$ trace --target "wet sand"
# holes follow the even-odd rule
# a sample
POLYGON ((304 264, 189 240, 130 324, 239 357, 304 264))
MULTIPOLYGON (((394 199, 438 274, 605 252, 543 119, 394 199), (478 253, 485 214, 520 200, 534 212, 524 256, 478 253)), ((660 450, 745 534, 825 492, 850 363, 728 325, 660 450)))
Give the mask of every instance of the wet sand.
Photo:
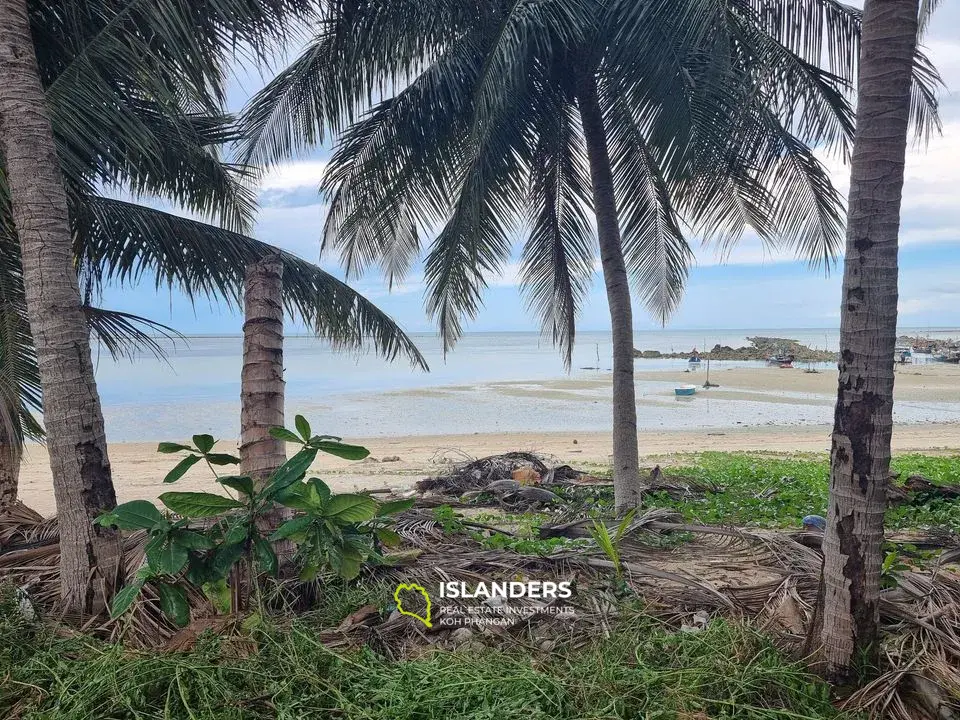
MULTIPOLYGON (((610 434, 597 432, 511 433, 347 439, 366 446, 377 461, 349 462, 329 456, 320 457, 311 472, 324 478, 335 491, 408 487, 421 478, 437 473, 448 463, 498 453, 520 450, 539 452, 557 462, 589 470, 608 467, 612 449, 610 434), (399 461, 381 462, 386 457, 400 457, 399 461)), ((826 452, 829 448, 830 426, 772 427, 744 426, 740 427, 641 432, 639 436, 641 452, 647 465, 668 461, 671 454, 710 451, 826 452)), ((170 489, 217 491, 208 469, 197 465, 175 485, 163 485, 162 478, 177 461, 177 456, 157 454, 156 443, 118 443, 108 447, 120 502, 141 498, 152 499, 170 489)), ((897 425, 893 438, 894 452, 913 452, 960 453, 960 424, 897 425)), ((40 446, 30 446, 21 473, 21 497, 26 504, 49 516, 55 508, 46 451, 40 446)), ((235 444, 222 442, 218 445, 223 452, 235 452, 235 444)))

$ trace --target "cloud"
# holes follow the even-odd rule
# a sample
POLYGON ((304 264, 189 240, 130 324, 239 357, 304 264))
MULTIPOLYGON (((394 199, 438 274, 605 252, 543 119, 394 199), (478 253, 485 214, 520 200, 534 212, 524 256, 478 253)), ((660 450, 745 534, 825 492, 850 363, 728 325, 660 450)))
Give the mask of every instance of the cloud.
POLYGON ((322 178, 328 163, 321 160, 302 160, 279 165, 270 169, 261 180, 260 186, 263 191, 291 191, 306 188, 313 188, 315 192, 322 178))

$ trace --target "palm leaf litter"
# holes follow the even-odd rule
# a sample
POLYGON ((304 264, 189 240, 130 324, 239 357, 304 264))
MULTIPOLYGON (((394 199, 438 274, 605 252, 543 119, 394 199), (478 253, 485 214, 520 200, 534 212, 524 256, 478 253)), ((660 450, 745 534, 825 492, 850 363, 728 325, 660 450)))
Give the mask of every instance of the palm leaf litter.
MULTIPOLYGON (((397 516, 396 530, 403 541, 402 552, 417 559, 396 566, 368 568, 358 582, 392 587, 399 583, 417 583, 428 589, 453 580, 468 583, 529 579, 572 583, 575 592, 569 600, 510 600, 529 610, 512 623, 466 630, 434 622, 432 629, 388 606, 365 605, 318 637, 331 650, 368 647, 390 659, 418 656, 432 648, 449 648, 471 643, 500 647, 519 644, 536 652, 609 634, 623 613, 623 597, 640 597, 647 612, 682 632, 698 632, 718 616, 749 621, 774 638, 781 649, 814 665, 818 598, 822 563, 818 533, 703 525, 684 521, 672 508, 652 508, 627 519, 599 519, 618 540, 612 552, 587 539, 599 516, 581 500, 608 482, 568 466, 552 467, 534 453, 511 453, 453 465, 442 475, 418 483, 416 506, 397 516), (479 505, 499 511, 542 510, 548 519, 539 527, 540 538, 569 538, 566 543, 526 553, 489 543, 491 537, 512 535, 507 521, 472 522, 469 507, 479 505), (557 497, 555 502, 524 502, 520 489, 540 489, 557 497), (442 502, 465 512, 456 515, 437 512, 442 502), (568 604, 572 612, 560 615, 549 608, 568 604)), ((880 607, 883 630, 883 666, 875 679, 844 701, 844 709, 897 720, 955 718, 960 710, 960 577, 957 566, 960 542, 955 534, 933 531, 889 537, 923 548, 927 561, 919 567, 904 566, 892 573, 880 607)), ((56 613, 59 578, 56 520, 46 520, 18 504, 0 519, 0 576, 17 585, 40 613, 56 613)), ((243 635, 239 617, 217 615, 205 597, 191 597, 193 623, 180 631, 160 612, 157 594, 146 592, 124 619, 88 621, 84 630, 137 647, 186 649, 204 629, 229 636, 243 635)), ((291 578, 276 580, 264 596, 287 609, 323 600, 325 577, 307 582, 291 578)), ((646 478, 645 493, 666 492, 677 498, 723 492, 721 487, 664 472, 658 467, 646 478)), ((132 577, 143 563, 143 533, 125 536, 125 574, 132 577)), ((909 481, 907 493, 930 491, 917 480, 909 481)))

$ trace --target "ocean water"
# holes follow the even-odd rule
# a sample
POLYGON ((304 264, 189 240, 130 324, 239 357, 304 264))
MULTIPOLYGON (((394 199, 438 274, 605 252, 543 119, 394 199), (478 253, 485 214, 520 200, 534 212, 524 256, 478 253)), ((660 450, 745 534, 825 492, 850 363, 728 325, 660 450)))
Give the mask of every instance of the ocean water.
MULTIPOLYGON (((610 428, 610 389, 602 382, 563 392, 543 392, 543 383, 564 378, 599 380, 611 366, 611 344, 608 332, 587 332, 579 334, 569 374, 557 350, 537 333, 468 333, 445 358, 438 338, 432 334, 413 335, 430 366, 429 374, 411 367, 403 358, 390 363, 372 354, 335 352, 325 343, 311 337, 287 337, 284 352, 287 415, 306 414, 318 431, 350 437, 420 434, 464 434, 490 432, 605 430, 610 428)), ((242 340, 240 336, 198 336, 168 345, 165 361, 147 356, 114 362, 105 351, 93 350, 109 440, 113 442, 173 440, 204 431, 226 439, 239 435, 239 401, 242 340)), ((698 397, 696 403, 679 404, 663 394, 673 386, 668 383, 638 382, 641 429, 725 426, 736 424, 829 423, 830 409, 821 398, 802 398, 785 413, 784 406, 772 402, 716 401, 698 397)), ((666 352, 686 352, 719 343, 736 347, 747 343, 746 336, 760 335, 792 338, 816 348, 837 349, 838 330, 735 329, 703 331, 637 331, 634 346, 666 352)), ((956 412, 932 402, 898 410, 900 422, 956 419, 956 412)), ((683 360, 637 360, 637 371, 685 367, 683 360)), ((960 329, 905 329, 901 332, 947 337, 960 336, 960 329)))

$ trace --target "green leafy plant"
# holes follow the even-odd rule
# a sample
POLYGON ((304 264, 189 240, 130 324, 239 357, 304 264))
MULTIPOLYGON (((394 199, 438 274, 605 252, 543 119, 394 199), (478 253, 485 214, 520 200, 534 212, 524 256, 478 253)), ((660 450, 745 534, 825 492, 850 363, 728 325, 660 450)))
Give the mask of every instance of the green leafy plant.
POLYGON ((599 520, 594 520, 591 529, 591 535, 613 564, 617 577, 622 575, 622 567, 619 548, 621 541, 635 514, 636 510, 632 509, 624 515, 612 537, 605 524, 599 520))
POLYGON ((247 475, 218 475, 216 467, 240 464, 238 457, 213 451, 217 441, 211 435, 194 435, 193 446, 166 442, 159 445, 159 453, 188 453, 165 477, 164 483, 175 483, 193 466, 204 461, 227 495, 204 492, 166 492, 158 498, 170 513, 163 513, 151 503, 142 499, 124 503, 96 518, 99 524, 124 530, 144 530, 150 535, 145 547, 146 563, 132 582, 117 592, 110 610, 115 618, 128 610, 147 582, 157 590, 162 611, 180 626, 189 622, 190 610, 186 588, 191 585, 205 594, 219 611, 229 610, 232 596, 227 581, 237 579, 236 565, 245 564, 254 590, 259 573, 275 575, 280 565, 272 542, 285 538, 298 546, 294 561, 302 565, 301 577, 314 577, 326 566, 345 579, 354 579, 365 562, 387 562, 380 553, 381 545, 395 545, 400 539, 389 527, 391 515, 411 507, 413 500, 379 504, 366 494, 333 494, 320 478, 303 479, 320 451, 350 460, 361 460, 370 453, 365 448, 344 443, 335 436, 313 436, 307 419, 298 415, 295 420, 296 433, 285 428, 272 428, 273 437, 300 444, 302 448, 259 486, 247 475), (278 504, 301 512, 272 532, 264 522, 266 515, 278 504), (203 530, 190 525, 198 520, 205 521, 203 530))

